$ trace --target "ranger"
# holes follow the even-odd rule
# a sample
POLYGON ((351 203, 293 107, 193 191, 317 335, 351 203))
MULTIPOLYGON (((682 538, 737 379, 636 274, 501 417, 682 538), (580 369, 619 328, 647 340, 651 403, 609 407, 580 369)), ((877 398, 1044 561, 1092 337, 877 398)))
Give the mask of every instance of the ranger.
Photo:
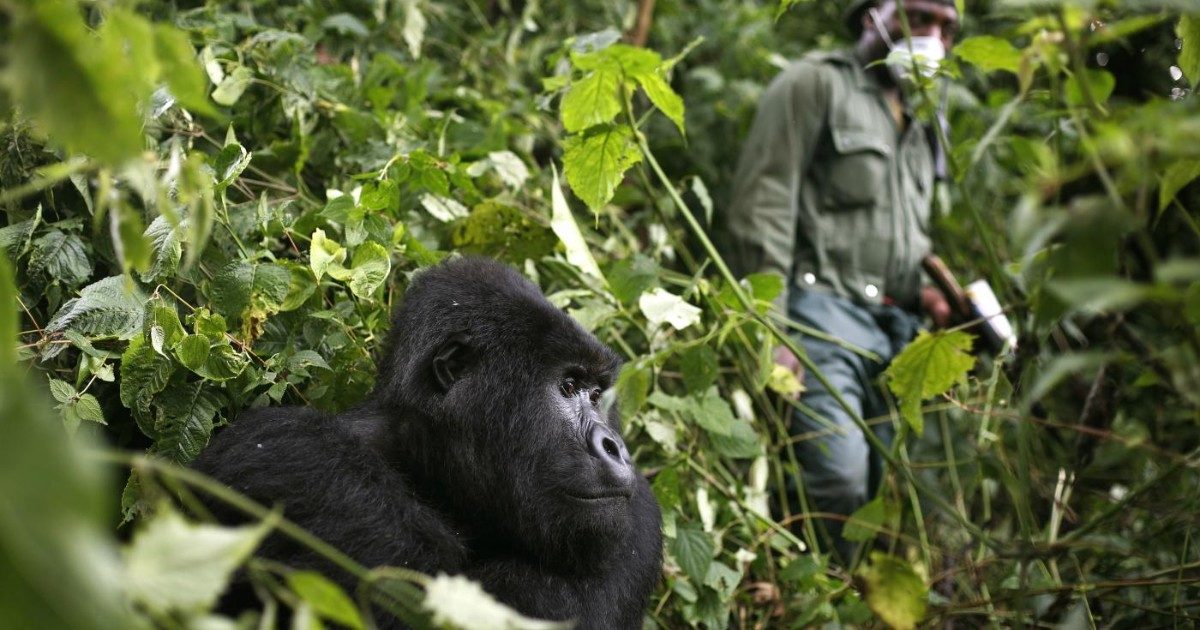
MULTIPOLYGON (((876 380, 888 362, 916 335, 922 309, 940 326, 949 318, 949 306, 935 287, 923 285, 920 261, 930 250, 929 223, 936 176, 945 157, 929 127, 913 117, 903 89, 914 72, 931 73, 953 43, 959 17, 952 0, 904 0, 903 5, 911 39, 905 37, 896 0, 858 0, 846 12, 847 25, 859 36, 852 50, 810 53, 778 75, 765 91, 741 155, 726 221, 729 261, 738 273, 777 272, 789 280, 777 306, 794 320, 876 354, 882 361, 873 361, 838 344, 808 335, 798 340, 818 368, 861 418, 882 420, 873 424, 875 433, 887 444, 894 433, 876 380)), ((792 435, 819 434, 816 438, 799 440, 796 449, 811 510, 847 515, 864 504, 878 488, 883 459, 872 452, 860 428, 816 378, 808 378, 790 427, 792 435)), ((844 562, 850 563, 855 548, 841 538, 842 519, 825 519, 825 528, 844 562)), ((781 346, 775 360, 804 377, 797 358, 781 346)))

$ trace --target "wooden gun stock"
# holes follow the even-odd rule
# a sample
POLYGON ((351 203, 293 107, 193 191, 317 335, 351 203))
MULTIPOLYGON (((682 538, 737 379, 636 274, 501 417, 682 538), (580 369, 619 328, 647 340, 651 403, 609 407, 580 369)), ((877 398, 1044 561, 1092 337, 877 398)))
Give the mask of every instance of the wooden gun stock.
POLYGON ((941 259, 936 254, 928 254, 922 260, 922 267, 946 298, 956 318, 960 321, 966 321, 972 318, 972 311, 966 294, 953 274, 941 259))

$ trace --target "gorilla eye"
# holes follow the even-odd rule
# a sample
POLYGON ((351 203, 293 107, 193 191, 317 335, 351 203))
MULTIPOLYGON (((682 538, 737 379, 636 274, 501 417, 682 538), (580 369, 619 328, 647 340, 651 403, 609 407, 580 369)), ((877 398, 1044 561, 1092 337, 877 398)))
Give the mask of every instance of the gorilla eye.
POLYGON ((589 392, 589 398, 592 405, 598 405, 601 398, 601 390, 598 388, 592 388, 589 392))
POLYGON ((563 379, 560 384, 560 390, 563 395, 568 398, 574 397, 579 393, 575 379, 569 377, 563 379))

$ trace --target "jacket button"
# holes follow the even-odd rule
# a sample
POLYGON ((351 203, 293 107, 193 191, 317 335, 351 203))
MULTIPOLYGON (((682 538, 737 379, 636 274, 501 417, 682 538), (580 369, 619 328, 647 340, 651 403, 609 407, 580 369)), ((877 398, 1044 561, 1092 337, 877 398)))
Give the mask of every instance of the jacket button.
POLYGON ((879 295, 879 291, 877 287, 872 284, 865 285, 864 292, 868 298, 874 298, 879 295))

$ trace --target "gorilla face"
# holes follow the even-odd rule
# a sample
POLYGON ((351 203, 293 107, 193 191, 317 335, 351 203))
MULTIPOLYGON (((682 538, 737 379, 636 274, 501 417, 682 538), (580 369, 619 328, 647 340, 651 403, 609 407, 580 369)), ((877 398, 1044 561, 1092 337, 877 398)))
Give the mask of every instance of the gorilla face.
POLYGON ((561 506, 561 511, 572 517, 574 528, 593 538, 603 534, 610 538, 619 538, 628 528, 629 503, 635 489, 636 473, 614 417, 603 414, 600 407, 602 395, 612 381, 611 373, 591 375, 581 368, 572 366, 545 390, 549 401, 547 423, 562 429, 556 441, 562 441, 559 449, 545 449, 540 460, 543 478, 558 480, 546 488, 547 500, 561 506))
MULTIPOLYGON (((501 497, 510 489, 509 499, 498 505, 521 528, 516 534, 528 546, 578 557, 601 555, 629 534, 632 497, 639 479, 621 434, 616 411, 602 409, 603 393, 611 387, 620 364, 619 358, 557 309, 539 325, 539 343, 544 349, 523 384, 526 403, 510 418, 503 434, 512 442, 494 471, 508 473, 491 475, 486 483, 501 497), (513 483, 513 479, 524 479, 528 483, 513 483)), ((495 444, 481 444, 483 453, 495 452, 495 444)), ((518 352, 529 353, 532 348, 524 346, 518 352)))
POLYGON ((621 436, 616 410, 603 411, 601 397, 614 381, 621 362, 617 355, 544 298, 539 289, 514 271, 492 263, 473 268, 469 259, 456 263, 458 277, 443 283, 434 269, 415 280, 393 325, 393 364, 382 369, 379 386, 401 394, 390 399, 404 417, 425 415, 404 458, 418 464, 417 482, 425 494, 469 526, 481 529, 501 547, 516 547, 541 557, 575 562, 604 553, 628 535, 632 518, 631 499, 640 480, 621 436))

